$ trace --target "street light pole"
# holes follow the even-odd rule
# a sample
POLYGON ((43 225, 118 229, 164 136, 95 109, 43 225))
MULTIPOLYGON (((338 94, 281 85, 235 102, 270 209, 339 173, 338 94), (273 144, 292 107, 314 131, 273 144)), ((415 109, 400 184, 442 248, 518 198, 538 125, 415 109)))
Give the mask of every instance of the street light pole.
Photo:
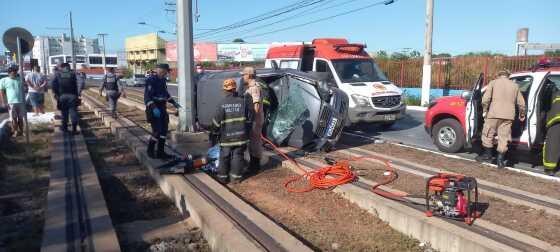
POLYGON ((72 59, 72 67, 74 70, 74 71, 78 70, 76 68, 76 57, 74 41, 74 32, 73 27, 72 14, 70 10, 69 14, 70 24, 71 41, 72 59))
POLYGON ((184 132, 187 131, 193 132, 195 128, 194 122, 196 109, 194 88, 193 73, 194 64, 193 55, 192 3, 192 0, 177 0, 177 13, 176 11, 177 21, 177 76, 179 79, 178 84, 179 102, 183 109, 179 114, 179 130, 184 132))
POLYGON ((421 101, 421 105, 425 106, 425 105, 429 104, 430 95, 431 79, 432 55, 432 44, 433 22, 433 8, 434 0, 426 0, 426 19, 425 42, 425 46, 423 67, 422 82, 421 101))
POLYGON ((100 33, 97 35, 102 37, 103 49, 102 61, 103 63, 104 73, 107 74, 106 61, 106 54, 105 37, 109 34, 105 33, 100 33))

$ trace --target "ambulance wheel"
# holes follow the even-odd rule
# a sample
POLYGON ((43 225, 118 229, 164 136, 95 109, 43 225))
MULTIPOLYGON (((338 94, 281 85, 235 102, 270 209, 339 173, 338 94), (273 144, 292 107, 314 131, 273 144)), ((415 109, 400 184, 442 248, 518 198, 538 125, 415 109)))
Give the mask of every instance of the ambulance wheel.
POLYGON ((465 143, 465 139, 464 132, 460 124, 457 120, 450 118, 439 121, 432 129, 432 138, 434 143, 440 151, 450 153, 455 153, 459 151, 463 148, 465 143))

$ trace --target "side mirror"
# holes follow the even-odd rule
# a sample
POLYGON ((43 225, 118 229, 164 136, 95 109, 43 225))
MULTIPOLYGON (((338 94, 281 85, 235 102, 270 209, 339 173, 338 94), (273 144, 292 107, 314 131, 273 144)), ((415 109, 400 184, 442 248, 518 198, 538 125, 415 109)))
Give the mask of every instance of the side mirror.
POLYGON ((472 92, 470 91, 464 91, 463 93, 462 91, 461 97, 465 100, 470 100, 472 97, 472 92))
POLYGON ((323 100, 327 101, 325 102, 330 102, 331 96, 332 98, 332 92, 328 84, 328 82, 324 81, 319 81, 318 84, 318 88, 319 94, 323 100))

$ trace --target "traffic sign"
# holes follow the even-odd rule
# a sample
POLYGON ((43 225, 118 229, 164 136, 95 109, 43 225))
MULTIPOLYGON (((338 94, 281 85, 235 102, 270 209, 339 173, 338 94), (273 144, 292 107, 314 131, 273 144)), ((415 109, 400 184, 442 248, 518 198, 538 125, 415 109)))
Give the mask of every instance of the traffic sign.
POLYGON ((30 32, 22 28, 18 27, 14 27, 7 30, 3 35, 3 42, 5 47, 9 50, 13 52, 18 52, 17 39, 19 37, 21 45, 21 54, 27 54, 32 50, 34 42, 34 38, 30 32))

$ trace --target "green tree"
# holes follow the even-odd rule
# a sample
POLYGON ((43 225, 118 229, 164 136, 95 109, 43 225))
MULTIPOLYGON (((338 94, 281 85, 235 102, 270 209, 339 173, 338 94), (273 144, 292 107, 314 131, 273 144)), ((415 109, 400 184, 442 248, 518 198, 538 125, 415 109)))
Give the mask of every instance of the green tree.
POLYGON ((433 54, 433 58, 448 58, 452 57, 452 55, 448 53, 439 53, 437 54, 433 54))
POLYGON ((371 56, 372 56, 377 60, 388 60, 389 58, 389 56, 387 52, 383 50, 379 50, 381 51, 377 51, 377 52, 372 54, 371 56))
POLYGON ((246 42, 242 39, 240 38, 236 38, 231 42, 236 43, 244 43, 246 42))
POLYGON ((560 50, 555 50, 553 51, 546 51, 545 54, 546 56, 553 57, 560 57, 560 50))

